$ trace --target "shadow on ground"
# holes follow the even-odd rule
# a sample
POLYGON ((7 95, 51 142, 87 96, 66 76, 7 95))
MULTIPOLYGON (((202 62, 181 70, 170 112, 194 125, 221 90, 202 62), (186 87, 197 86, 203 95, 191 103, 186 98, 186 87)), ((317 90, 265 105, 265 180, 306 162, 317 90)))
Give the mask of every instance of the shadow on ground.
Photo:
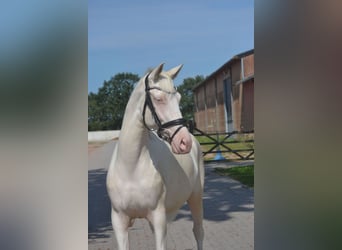
MULTIPOLYGON (((213 172, 213 168, 206 168, 206 174, 203 200, 204 212, 204 219, 218 222, 228 220, 232 217, 230 213, 237 212, 249 212, 254 211, 254 193, 253 189, 241 187, 241 183, 232 180, 228 177, 223 177, 213 172)), ((88 239, 99 238, 109 238, 112 236, 108 232, 112 230, 110 215, 111 207, 109 198, 106 189, 106 178, 107 170, 104 169, 88 170, 88 239)), ((185 204, 180 210, 175 220, 183 219, 192 220, 188 206, 185 204)))
MULTIPOLYGON (((212 221, 222 221, 230 219, 232 212, 249 212, 254 211, 254 193, 253 189, 249 188, 241 187, 242 185, 238 182, 232 180, 228 177, 219 176, 218 174, 214 173, 212 168, 206 168, 205 183, 203 200, 204 214, 204 219, 212 221)), ((188 206, 185 204, 180 210, 176 218, 176 220, 183 218, 187 219, 192 220, 190 212, 188 206)))
POLYGON ((94 170, 89 170, 88 173, 88 239, 97 238, 110 238, 111 236, 108 231, 112 230, 111 219, 111 207, 109 198, 107 193, 106 186, 106 178, 107 170, 101 169, 94 170))

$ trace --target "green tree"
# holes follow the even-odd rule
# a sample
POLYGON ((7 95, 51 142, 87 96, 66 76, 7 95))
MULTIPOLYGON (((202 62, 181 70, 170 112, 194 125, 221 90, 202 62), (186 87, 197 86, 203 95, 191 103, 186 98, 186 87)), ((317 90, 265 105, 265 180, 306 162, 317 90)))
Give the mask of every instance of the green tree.
POLYGON ((90 93, 88 96, 88 131, 92 131, 101 130, 101 108, 98 104, 98 95, 93 93, 90 93))
POLYGON ((109 130, 120 129, 121 127, 126 105, 130 96, 130 95, 134 88, 135 83, 139 81, 139 76, 135 74, 129 73, 118 73, 108 81, 104 81, 103 86, 99 89, 97 94, 90 93, 88 96, 88 131, 99 130, 109 130))
POLYGON ((194 105, 193 88, 198 84, 204 80, 204 76, 198 75, 197 76, 184 79, 182 84, 177 87, 178 91, 181 95, 182 96, 180 104, 180 109, 185 119, 193 119, 194 113, 194 105))

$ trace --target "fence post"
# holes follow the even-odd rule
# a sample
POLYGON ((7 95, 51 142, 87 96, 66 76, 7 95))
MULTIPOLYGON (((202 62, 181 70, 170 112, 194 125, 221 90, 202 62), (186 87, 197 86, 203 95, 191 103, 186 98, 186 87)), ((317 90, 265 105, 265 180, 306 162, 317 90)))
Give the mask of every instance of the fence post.
POLYGON ((218 149, 214 158, 214 160, 218 161, 222 160, 226 160, 221 153, 220 146, 219 138, 219 134, 217 133, 216 132, 216 137, 218 144, 218 149))
POLYGON ((194 120, 190 119, 192 120, 188 120, 188 128, 190 133, 193 134, 194 133, 194 129, 196 125, 195 124, 194 120))

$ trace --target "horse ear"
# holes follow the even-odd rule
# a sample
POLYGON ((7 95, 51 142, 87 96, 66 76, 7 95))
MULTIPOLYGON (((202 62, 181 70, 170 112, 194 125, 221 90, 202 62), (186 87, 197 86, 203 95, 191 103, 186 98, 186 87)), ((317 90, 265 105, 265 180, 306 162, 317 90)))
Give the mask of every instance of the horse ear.
POLYGON ((176 77, 183 66, 183 64, 182 64, 178 66, 173 68, 170 70, 166 72, 169 76, 173 79, 176 77))
POLYGON ((152 70, 150 74, 150 79, 154 80, 152 81, 157 81, 159 77, 159 76, 163 69, 164 63, 161 63, 161 64, 152 70))

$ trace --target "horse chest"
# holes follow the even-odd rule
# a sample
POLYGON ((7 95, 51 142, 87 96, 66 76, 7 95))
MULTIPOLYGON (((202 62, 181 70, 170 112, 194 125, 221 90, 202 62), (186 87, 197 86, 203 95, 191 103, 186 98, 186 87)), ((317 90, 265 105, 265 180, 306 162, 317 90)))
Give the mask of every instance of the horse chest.
POLYGON ((148 174, 144 176, 144 175, 133 175, 128 179, 117 176, 113 179, 115 181, 109 186, 111 199, 114 206, 117 210, 123 211, 133 217, 144 217, 150 211, 156 208, 157 205, 163 195, 164 189, 162 181, 160 177, 156 174, 152 175, 148 174))

